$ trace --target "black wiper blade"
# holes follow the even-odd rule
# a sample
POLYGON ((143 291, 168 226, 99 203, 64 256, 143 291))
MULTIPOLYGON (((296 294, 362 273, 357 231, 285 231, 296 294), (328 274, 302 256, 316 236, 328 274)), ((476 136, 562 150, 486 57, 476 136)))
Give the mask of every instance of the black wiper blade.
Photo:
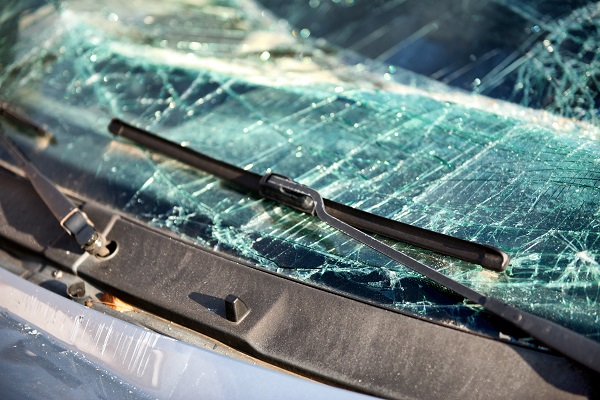
MULTIPOLYGON (((262 197, 270 199, 298 210, 318 217, 324 222, 345 234, 366 245, 474 303, 479 305, 488 312, 515 326, 545 345, 574 360, 600 374, 600 344, 549 320, 518 309, 499 300, 485 295, 441 273, 429 266, 387 245, 339 218, 335 214, 346 216, 342 210, 327 206, 333 202, 323 199, 316 190, 296 182, 285 176, 271 173, 261 176, 241 169, 176 144, 115 119, 111 122, 109 129, 113 134, 124 137, 144 146, 170 156, 178 160, 233 182, 247 189, 259 192, 262 197)), ((503 262, 508 263, 508 256, 499 250, 494 249, 502 254, 503 262)))
MULTIPOLYGON (((324 198, 324 207, 330 215, 358 229, 390 238, 405 243, 480 265, 490 270, 499 271, 505 270, 511 258, 503 251, 494 247, 465 240, 396 221, 347 206, 324 198)), ((146 148, 159 152, 191 166, 200 169, 255 193, 260 193, 261 189, 260 181, 262 176, 215 159, 191 149, 169 141, 151 133, 128 124, 118 119, 113 119, 108 128, 110 132, 117 136, 122 136, 146 148)))
POLYGON ((42 173, 35 167, 8 137, 4 132, 3 128, 0 125, 0 140, 13 158, 24 172, 39 196, 65 231, 75 238, 80 247, 88 253, 102 257, 107 256, 110 252, 107 246, 107 241, 101 233, 96 230, 94 226, 85 213, 74 204, 42 173))

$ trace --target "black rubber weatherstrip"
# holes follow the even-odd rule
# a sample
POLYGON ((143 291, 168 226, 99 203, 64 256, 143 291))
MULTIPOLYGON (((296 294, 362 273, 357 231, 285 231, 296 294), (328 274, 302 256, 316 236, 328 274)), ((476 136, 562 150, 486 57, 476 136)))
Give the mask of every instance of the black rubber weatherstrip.
MULTIPOLYGON (((510 258, 506 253, 492 246, 484 245, 439 233, 382 217, 329 200, 324 198, 324 206, 327 212, 334 217, 360 230, 376 234, 425 249, 477 264, 494 271, 504 271, 508 265, 510 258)), ((260 193, 261 187, 260 183, 262 176, 215 159, 189 148, 184 147, 141 129, 128 124, 118 119, 113 119, 108 128, 110 132, 117 136, 121 136, 146 148, 159 152, 191 166, 200 169, 252 192, 260 193)))

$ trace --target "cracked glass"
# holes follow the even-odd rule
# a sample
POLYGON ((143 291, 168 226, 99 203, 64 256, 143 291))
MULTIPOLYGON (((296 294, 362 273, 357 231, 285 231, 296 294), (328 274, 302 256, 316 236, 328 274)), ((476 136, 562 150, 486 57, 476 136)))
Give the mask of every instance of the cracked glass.
POLYGON ((477 308, 440 289, 434 284, 311 217, 244 193, 209 175, 122 141, 114 140, 106 128, 111 118, 117 117, 210 156, 260 174, 278 172, 316 189, 326 198, 382 216, 503 249, 513 258, 506 272, 495 273, 461 261, 399 243, 388 243, 472 288, 599 340, 600 248, 600 146, 598 78, 600 73, 598 42, 600 4, 592 2, 455 1, 432 17, 429 2, 318 0, 299 2, 232 0, 93 2, 48 3, 5 1, 0 12, 0 91, 3 99, 25 111, 52 132, 52 141, 36 140, 6 129, 38 167, 58 184, 130 214, 154 226, 169 229, 204 246, 235 255, 271 271, 433 320, 497 336, 502 335, 477 308))

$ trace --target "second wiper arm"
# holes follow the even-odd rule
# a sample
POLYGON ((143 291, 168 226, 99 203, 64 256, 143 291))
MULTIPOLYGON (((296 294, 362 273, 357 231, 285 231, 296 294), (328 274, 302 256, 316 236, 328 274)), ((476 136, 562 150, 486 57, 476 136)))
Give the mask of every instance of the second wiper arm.
MULTIPOLYGON (((508 265, 510 258, 505 252, 494 247, 477 243, 446 235, 376 215, 326 199, 324 199, 325 210, 332 216, 360 230, 376 234, 418 247, 454 257, 465 261, 480 265, 488 269, 496 271, 504 271, 508 265)), ((146 148, 159 152, 191 166, 200 169, 237 185, 252 192, 261 193, 261 180, 262 176, 215 159, 191 149, 169 141, 151 133, 128 124, 118 119, 113 119, 108 127, 109 131, 115 135, 124 137, 146 148)), ((301 206, 283 202, 285 204, 301 211, 306 212, 301 206)))
POLYGON ((43 174, 34 166, 8 137, 4 133, 0 126, 0 140, 5 148, 23 171, 39 196, 60 224, 63 229, 75 239, 81 248, 92 255, 105 256, 109 253, 106 240, 102 234, 96 230, 94 226, 85 213, 74 204, 43 174))

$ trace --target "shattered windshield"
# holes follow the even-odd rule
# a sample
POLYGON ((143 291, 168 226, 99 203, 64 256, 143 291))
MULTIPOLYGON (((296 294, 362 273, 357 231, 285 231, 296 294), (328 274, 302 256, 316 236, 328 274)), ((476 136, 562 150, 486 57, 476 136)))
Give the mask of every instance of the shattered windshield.
POLYGON ((277 0, 258 0, 264 5, 283 17, 301 33, 325 38, 330 42, 386 64, 415 71, 452 86, 538 109, 544 109, 564 116, 587 120, 597 120, 600 103, 598 96, 600 59, 598 52, 600 7, 597 2, 585 0, 569 1, 520 1, 510 0, 450 1, 442 6, 435 0, 408 1, 404 0, 315 0, 296 2, 277 0))
POLYGON ((503 249, 513 258, 506 272, 494 273, 468 263, 396 242, 392 246, 473 288, 599 340, 600 276, 600 193, 599 60, 600 4, 593 2, 522 2, 516 1, 456 2, 432 16, 430 2, 319 0, 300 2, 233 0, 127 1, 49 3, 5 1, 0 14, 0 91, 2 99, 26 111, 53 134, 52 140, 33 140, 3 122, 11 136, 45 174, 68 190, 102 202, 157 227, 169 229, 204 246, 235 255, 280 274, 368 300, 384 306, 466 328, 496 335, 476 306, 442 292, 428 280, 304 214, 239 191, 212 176, 114 138, 106 131, 110 118, 117 117, 210 156, 259 174, 282 173, 319 191, 326 198, 388 218, 503 249), (468 38, 477 37, 471 48, 464 47, 468 38))

